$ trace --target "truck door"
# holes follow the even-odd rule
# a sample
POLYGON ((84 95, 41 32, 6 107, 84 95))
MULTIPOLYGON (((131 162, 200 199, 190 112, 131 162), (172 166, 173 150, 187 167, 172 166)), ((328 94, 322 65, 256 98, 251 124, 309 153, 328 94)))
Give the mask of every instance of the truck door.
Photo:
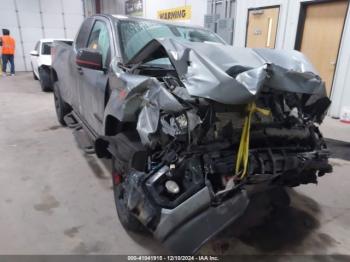
POLYGON ((111 59, 112 51, 112 44, 111 29, 108 20, 105 21, 101 19, 96 19, 89 35, 89 37, 86 48, 98 50, 102 55, 103 63, 105 70, 101 71, 87 68, 80 68, 80 76, 79 86, 80 100, 82 108, 82 116, 90 128, 92 128, 95 133, 101 134, 103 123, 104 102, 108 78, 107 72, 111 59))
POLYGON ((85 48, 87 45, 88 38, 92 28, 94 22, 94 18, 87 18, 81 26, 77 36, 73 44, 73 47, 71 55, 68 59, 69 59, 68 73, 66 75, 67 79, 67 83, 71 83, 70 84, 69 88, 64 89, 70 91, 70 94, 66 94, 67 99, 69 97, 68 101, 70 101, 73 108, 81 117, 83 111, 82 104, 80 100, 80 95, 81 67, 77 66, 76 61, 76 57, 77 53, 81 48, 85 48))

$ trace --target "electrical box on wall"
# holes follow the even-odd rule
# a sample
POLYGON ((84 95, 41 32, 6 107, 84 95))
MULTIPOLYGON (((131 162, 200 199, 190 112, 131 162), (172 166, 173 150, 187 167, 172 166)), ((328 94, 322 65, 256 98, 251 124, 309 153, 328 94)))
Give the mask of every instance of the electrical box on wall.
POLYGON ((219 18, 220 16, 218 14, 210 15, 209 14, 204 16, 204 27, 214 32, 216 32, 216 22, 219 18))
POLYGON ((222 37, 228 44, 233 44, 234 24, 236 13, 236 0, 208 0, 207 3, 208 8, 207 9, 208 14, 204 16, 204 26, 208 29, 216 33, 222 37))
POLYGON ((220 36, 229 44, 233 44, 233 34, 234 24, 234 20, 230 18, 227 18, 223 19, 219 19, 217 20, 217 24, 216 33, 220 36))
POLYGON ((234 19, 230 18, 228 18, 220 19, 220 15, 219 14, 216 14, 212 15, 205 15, 204 18, 204 27, 216 33, 220 36, 229 44, 233 44, 233 37, 234 23, 234 19))

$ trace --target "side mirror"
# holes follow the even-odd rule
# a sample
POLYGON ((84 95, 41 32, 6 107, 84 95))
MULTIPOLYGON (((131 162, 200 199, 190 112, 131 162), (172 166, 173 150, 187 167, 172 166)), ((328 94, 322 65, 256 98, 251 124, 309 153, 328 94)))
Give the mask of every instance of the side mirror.
POLYGON ((97 70, 103 71, 102 54, 99 52, 93 49, 80 49, 77 54, 76 57, 76 64, 81 67, 97 70))
POLYGON ((30 52, 30 55, 33 56, 39 56, 39 55, 38 51, 34 50, 30 52))

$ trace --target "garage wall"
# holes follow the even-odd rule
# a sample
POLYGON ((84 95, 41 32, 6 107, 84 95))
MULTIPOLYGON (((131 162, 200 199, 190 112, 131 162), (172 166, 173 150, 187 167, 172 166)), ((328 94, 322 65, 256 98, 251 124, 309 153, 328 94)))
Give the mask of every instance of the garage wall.
MULTIPOLYGON (((143 0, 143 17, 150 19, 158 19, 158 11, 175 8, 186 6, 190 6, 192 11, 191 14, 191 18, 186 20, 178 21, 179 22, 187 23, 202 26, 204 25, 204 15, 207 14, 208 5, 207 0, 143 0)), ((101 13, 114 14, 125 14, 125 2, 128 0, 83 0, 85 7, 85 14, 88 15, 95 14, 96 10, 95 6, 99 4, 101 8, 101 13)))
POLYGON ((333 87, 331 98, 333 103, 330 111, 330 115, 335 117, 339 117, 341 109, 346 106, 346 107, 350 107, 350 43, 350 8, 348 11, 344 29, 343 36, 339 52, 337 66, 335 75, 334 80, 333 87))
POLYGON ((0 27, 9 29, 17 44, 15 58, 16 71, 30 71, 31 69, 29 52, 33 49, 36 42, 42 38, 74 38, 77 31, 83 19, 83 4, 82 0, 1 0, 0 11, 0 27))
POLYGON ((101 13, 118 14, 124 14, 125 12, 125 0, 102 0, 100 1, 101 7, 101 13))
MULTIPOLYGON (((278 49, 294 49, 297 32, 301 2, 313 2, 309 0, 237 0, 236 5, 236 23, 234 35, 234 46, 245 46, 247 19, 248 9, 279 5, 280 7, 279 21, 277 30, 276 47, 278 49)), ((341 108, 345 106, 350 106, 350 41, 350 9, 348 11, 340 47, 339 52, 336 70, 335 72, 331 96, 332 104, 329 111, 329 115, 333 117, 339 117, 341 108)))
POLYGON ((151 19, 157 19, 157 12, 161 10, 175 8, 187 5, 191 7, 192 12, 191 13, 191 19, 180 21, 182 22, 202 26, 204 25, 204 16, 207 12, 207 2, 204 0, 178 0, 174 1, 166 0, 143 0, 144 8, 144 17, 151 19))

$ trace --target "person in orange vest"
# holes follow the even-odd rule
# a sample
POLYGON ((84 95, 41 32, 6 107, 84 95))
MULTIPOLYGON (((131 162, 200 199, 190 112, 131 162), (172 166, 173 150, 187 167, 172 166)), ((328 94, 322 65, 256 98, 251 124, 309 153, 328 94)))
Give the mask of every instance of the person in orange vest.
POLYGON ((0 44, 2 47, 2 70, 3 74, 6 74, 7 64, 9 61, 10 65, 11 75, 14 76, 15 74, 14 56, 15 52, 15 41, 10 35, 10 31, 7 29, 2 29, 3 34, 4 35, 0 37, 0 44))

